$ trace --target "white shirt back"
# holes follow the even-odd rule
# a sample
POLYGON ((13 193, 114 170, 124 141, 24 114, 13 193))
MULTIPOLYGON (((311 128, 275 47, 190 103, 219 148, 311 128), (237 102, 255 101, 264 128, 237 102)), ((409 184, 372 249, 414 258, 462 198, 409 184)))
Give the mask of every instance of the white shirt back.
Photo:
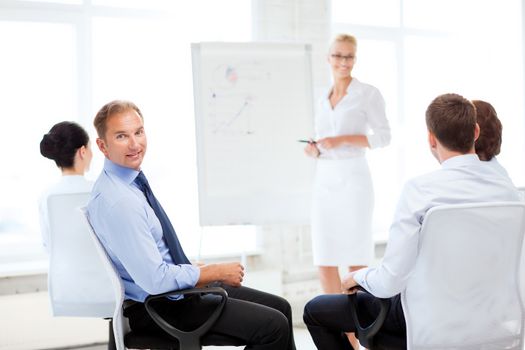
POLYGON ((434 207, 447 204, 476 203, 506 201, 520 201, 520 194, 510 179, 492 166, 482 161, 474 154, 455 156, 443 162, 441 169, 413 179, 406 183, 402 192, 390 230, 386 251, 383 259, 379 267, 362 269, 354 275, 354 279, 362 286, 377 297, 391 297, 403 291, 415 263, 418 252, 419 233, 427 211, 434 207))

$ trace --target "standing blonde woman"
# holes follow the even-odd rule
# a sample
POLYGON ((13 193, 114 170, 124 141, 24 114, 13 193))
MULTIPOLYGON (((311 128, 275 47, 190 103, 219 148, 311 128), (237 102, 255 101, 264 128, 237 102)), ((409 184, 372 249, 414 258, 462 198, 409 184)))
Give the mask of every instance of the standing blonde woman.
POLYGON ((334 84, 318 102, 315 121, 316 141, 309 142, 305 148, 306 154, 317 159, 313 196, 312 215, 311 222, 314 264, 319 267, 319 274, 322 287, 326 294, 341 293, 341 279, 337 267, 344 266, 353 271, 369 265, 373 258, 373 242, 371 230, 374 195, 371 177, 365 155, 367 147, 371 149, 388 145, 390 141, 390 128, 385 113, 384 99, 378 89, 353 77, 352 72, 356 61, 357 41, 352 35, 339 34, 330 45, 328 57, 334 84))

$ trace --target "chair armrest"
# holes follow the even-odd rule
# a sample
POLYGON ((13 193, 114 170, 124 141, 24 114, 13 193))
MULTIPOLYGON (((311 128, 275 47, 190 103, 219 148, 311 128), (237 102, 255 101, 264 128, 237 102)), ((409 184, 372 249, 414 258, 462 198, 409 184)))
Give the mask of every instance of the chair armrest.
POLYGON ((151 295, 146 298, 144 304, 148 313, 154 321, 165 331, 172 336, 179 340, 180 343, 193 343, 201 338, 210 328, 216 321, 220 315, 228 298, 227 292, 223 288, 217 287, 206 287, 172 291, 156 295, 151 295), (194 330, 190 331, 184 331, 174 327, 162 318, 150 303, 153 300, 178 295, 191 295, 194 294, 214 294, 222 296, 221 301, 208 319, 200 326, 194 330))
MULTIPOLYGON (((360 323, 358 317, 357 292, 348 296, 353 306, 351 309, 351 315, 357 330, 357 336, 361 345, 368 349, 373 349, 373 338, 381 328, 385 320, 391 305, 391 302, 389 298, 384 299, 382 298, 377 298, 380 304, 380 311, 377 317, 370 325, 363 327, 360 323)), ((365 289, 360 286, 354 287, 354 288, 361 292, 371 294, 365 289)))

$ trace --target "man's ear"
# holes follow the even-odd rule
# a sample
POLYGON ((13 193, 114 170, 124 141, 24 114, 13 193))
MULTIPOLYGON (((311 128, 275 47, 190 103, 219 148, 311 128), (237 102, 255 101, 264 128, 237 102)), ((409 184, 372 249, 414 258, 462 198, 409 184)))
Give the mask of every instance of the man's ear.
POLYGON ((434 134, 430 131, 428 131, 428 141, 431 149, 436 149, 437 145, 437 140, 434 134))
POLYGON ((105 142, 102 138, 97 138, 96 141, 98 147, 101 152, 107 157, 108 157, 108 153, 107 148, 105 142))
POLYGON ((476 123, 475 126, 474 135, 474 139, 475 141, 479 138, 480 134, 480 128, 478 123, 476 123))

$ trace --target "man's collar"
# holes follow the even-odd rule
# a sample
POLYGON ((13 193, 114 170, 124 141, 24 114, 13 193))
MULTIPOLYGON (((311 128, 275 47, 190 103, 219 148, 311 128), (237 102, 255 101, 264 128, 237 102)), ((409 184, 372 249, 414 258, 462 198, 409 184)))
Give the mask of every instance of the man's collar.
POLYGON ((104 170, 109 173, 128 183, 132 183, 137 176, 140 171, 130 168, 121 166, 117 164, 106 158, 105 157, 104 166, 104 170))
POLYGON ((472 154, 468 153, 470 154, 465 154, 456 156, 449 158, 442 163, 442 168, 448 168, 466 165, 472 164, 476 164, 480 162, 479 158, 477 154, 472 154))

